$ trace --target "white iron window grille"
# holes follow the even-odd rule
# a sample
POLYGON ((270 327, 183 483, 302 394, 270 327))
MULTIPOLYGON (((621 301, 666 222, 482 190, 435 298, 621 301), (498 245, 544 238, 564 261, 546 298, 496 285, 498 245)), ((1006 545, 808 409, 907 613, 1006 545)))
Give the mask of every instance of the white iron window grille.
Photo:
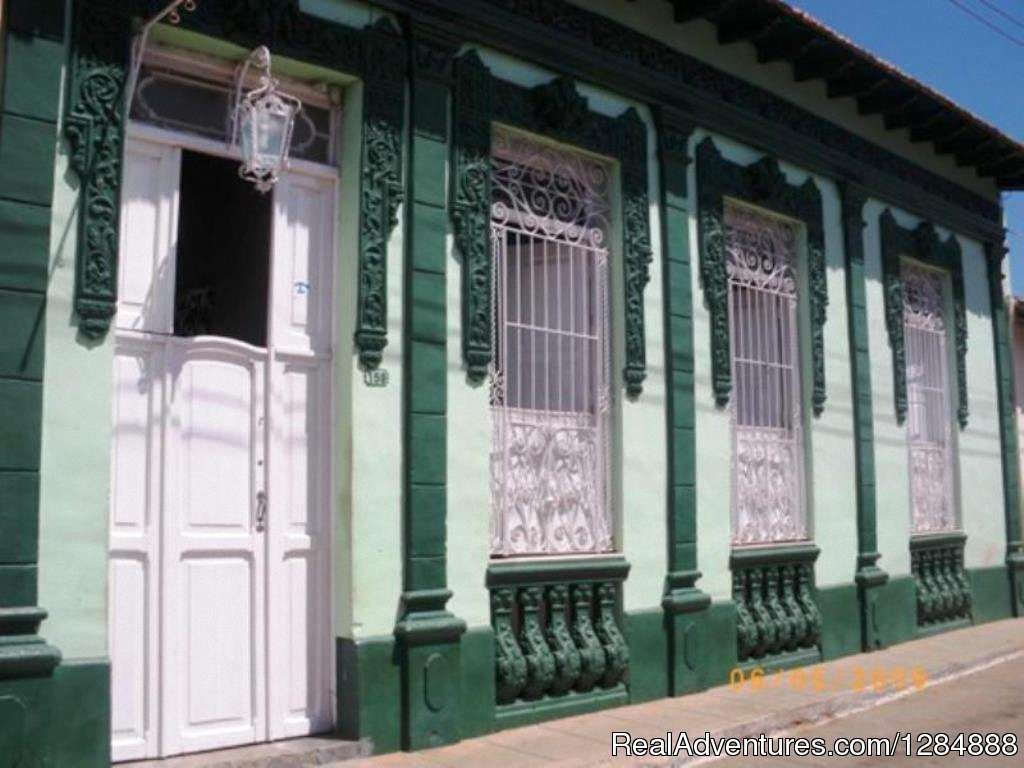
POLYGON ((725 238, 727 255, 729 318, 734 389, 731 405, 733 443, 732 486, 732 542, 742 545, 806 539, 804 504, 804 463, 799 342, 797 260, 798 226, 738 204, 725 204, 725 238))
POLYGON ((901 270, 904 293, 904 335, 908 405, 908 435, 912 528, 913 533, 956 530, 957 524, 953 499, 951 435, 951 412, 948 369, 944 277, 940 271, 904 262, 901 270))
POLYGON ((493 428, 491 463, 491 556, 590 553, 613 549, 608 487, 609 473, 610 367, 608 290, 609 168, 603 163, 532 140, 514 132, 496 128, 492 143, 492 199, 491 236, 494 264, 494 329, 496 354, 490 381, 493 428))

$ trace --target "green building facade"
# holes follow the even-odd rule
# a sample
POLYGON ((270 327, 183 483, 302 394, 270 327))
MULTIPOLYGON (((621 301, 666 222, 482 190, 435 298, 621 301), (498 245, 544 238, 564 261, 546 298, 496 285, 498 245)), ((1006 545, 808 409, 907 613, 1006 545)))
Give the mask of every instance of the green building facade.
MULTIPOLYGON (((1024 147, 828 31, 772 0, 554 0, 442 3, 408 0, 196 0, 138 37, 166 2, 5 0, 0 138, 0 647, 0 765, 92 765, 323 731, 372 740, 376 752, 419 749, 548 719, 724 685, 734 670, 779 669, 875 650, 928 634, 1023 614, 1024 570, 1001 190, 1024 188, 1024 147), (314 339, 302 363, 323 373, 302 397, 301 455, 321 457, 301 472, 309 570, 275 566, 276 502, 295 481, 257 474, 240 555, 200 553, 202 563, 246 562, 245 572, 189 570, 188 515, 167 524, 180 488, 227 488, 209 506, 233 504, 220 449, 174 464, 201 431, 178 432, 187 363, 123 363, 139 346, 202 336, 182 330, 181 288, 201 207, 213 205, 240 245, 203 246, 203 260, 234 253, 218 290, 243 306, 255 253, 312 253, 319 231, 327 300, 311 274, 280 279, 321 303, 324 345, 314 339), (125 99, 129 84, 203 81, 229 93, 250 50, 267 45, 276 75, 302 98, 306 115, 326 115, 324 156, 295 156, 289 174, 264 197, 206 197, 218 170, 205 156, 239 159, 224 139, 189 126, 201 103, 165 120, 156 89, 125 99), (166 329, 149 334, 152 298, 133 308, 135 261, 149 209, 169 234, 179 265, 166 329), (237 600, 251 605, 244 665, 245 701, 202 703, 193 678, 239 654, 235 630, 212 615, 237 600), (154 442, 133 443, 123 425, 125 369, 152 388, 141 420, 154 442), (520 297, 537 264, 545 279, 593 290, 593 306, 534 292, 528 320, 520 297), (566 219, 557 205, 510 215, 532 185, 580 207, 566 219), (559 396, 557 407, 512 381, 522 370, 559 396), (307 649, 291 678, 274 671, 299 646, 307 649), (505 524, 517 513, 538 516, 521 531, 505 524), (133 503, 146 509, 133 544, 133 503), (743 498, 771 492, 775 509, 743 498), (285 230, 308 244, 282 246, 285 230)), ((272 286, 259 338, 244 347, 265 373, 251 428, 273 421, 299 352, 284 349, 272 286)), ((287 454, 271 427, 244 448, 256 467, 287 454)), ((164 278, 155 269, 141 293, 154 297, 164 278)), ((197 528, 228 525, 200 509, 197 528)), ((232 406, 216 400, 210 425, 232 406)))

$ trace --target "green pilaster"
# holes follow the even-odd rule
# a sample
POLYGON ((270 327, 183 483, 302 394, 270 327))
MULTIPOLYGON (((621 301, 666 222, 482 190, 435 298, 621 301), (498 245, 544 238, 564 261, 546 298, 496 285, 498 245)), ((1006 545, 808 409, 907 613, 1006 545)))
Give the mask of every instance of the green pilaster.
POLYGON ((687 173, 689 161, 688 144, 694 125, 690 117, 664 108, 657 113, 661 187, 665 337, 667 363, 668 499, 667 532, 669 568, 662 605, 666 616, 672 694, 677 695, 701 688, 701 674, 686 646, 701 629, 704 614, 711 599, 694 585, 701 575, 697 569, 696 536, 695 440, 693 326, 687 173))
POLYGON ((1014 394, 1014 370, 1008 316, 1003 288, 1002 263, 1005 249, 1002 243, 986 243, 986 253, 989 279, 995 353, 1003 480, 1003 491, 1007 540, 1006 561, 1011 583, 1011 593, 1014 616, 1024 615, 1024 542, 1022 538, 1020 506, 1019 452, 1013 400, 1014 394))
POLYGON ((6 4, 3 55, 2 111, 0 118, 0 322, 5 331, 0 346, 0 623, 0 701, 8 695, 18 698, 17 679, 51 675, 60 659, 60 653, 41 639, 37 631, 47 612, 37 606, 39 466, 42 411, 42 347, 51 204, 63 42, 63 0, 11 0, 6 4))
POLYGON ((404 578, 401 617, 395 629, 402 660, 402 748, 412 750, 450 743, 458 740, 460 641, 466 625, 444 608, 452 593, 446 587, 446 286, 446 193, 445 186, 448 134, 448 103, 454 46, 427 30, 413 29, 411 55, 409 163, 406 226, 405 285, 405 355, 403 391, 405 447, 404 492, 404 578))
POLYGON ((857 508, 858 553, 856 576, 861 622, 861 647, 867 651, 883 645, 878 622, 879 588, 885 585, 889 575, 878 566, 876 515, 876 482, 874 456, 873 413, 864 266, 863 209, 868 195, 863 188, 853 182, 843 182, 840 186, 845 257, 849 339, 853 399, 857 508))

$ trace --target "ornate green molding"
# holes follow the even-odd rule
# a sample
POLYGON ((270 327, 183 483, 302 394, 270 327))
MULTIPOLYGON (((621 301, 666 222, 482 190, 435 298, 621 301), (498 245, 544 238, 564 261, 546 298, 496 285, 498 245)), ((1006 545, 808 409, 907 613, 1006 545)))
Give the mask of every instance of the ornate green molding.
POLYGON ((122 4, 112 0, 89 1, 75 0, 74 7, 67 101, 64 120, 64 133, 70 148, 70 166, 80 179, 75 295, 73 305, 79 319, 79 330, 87 339, 99 339, 106 333, 116 309, 120 200, 124 122, 124 92, 128 51, 129 21, 122 4))
MULTIPOLYGON (((355 339, 361 365, 369 370, 378 366, 387 340, 387 297, 386 244, 397 221, 397 210, 403 199, 402 168, 402 143, 405 103, 406 43, 399 29, 385 16, 362 31, 303 13, 297 0, 250 0, 242 4, 231 0, 203 0, 192 13, 182 16, 182 27, 249 48, 264 44, 277 54, 359 76, 365 80, 361 161, 359 273, 355 339)), ((131 17, 149 18, 166 4, 140 0, 130 3, 76 0, 65 133, 71 147, 71 166, 81 180, 76 290, 74 304, 84 336, 95 339, 104 336, 116 309, 118 231, 124 122, 123 108, 131 17)))
POLYGON ((372 370, 379 366, 387 339, 387 242, 397 222, 397 211, 404 198, 402 171, 403 159, 405 44, 398 31, 388 19, 383 18, 365 32, 362 74, 364 79, 362 152, 361 157, 359 269, 356 327, 354 337, 362 368, 372 370))
POLYGON ((820 191, 811 177, 800 185, 789 184, 782 173, 777 160, 767 156, 748 166, 739 165, 724 158, 711 137, 707 137, 697 147, 697 185, 701 275, 705 299, 711 319, 712 384, 717 405, 723 406, 728 403, 732 387, 728 308, 728 295, 724 219, 724 200, 728 197, 751 203, 779 214, 802 222, 806 230, 806 264, 809 292, 812 372, 812 403, 815 416, 822 413, 826 399, 823 332, 828 300, 825 267, 825 251, 822 207, 820 191))
POLYGON ((1021 527, 1019 457, 1018 435, 1014 405, 1015 377, 1009 315, 1003 287, 1003 262, 1005 248, 1001 241, 985 245, 992 317, 1001 446, 1002 484, 1006 533, 1006 561, 1009 574, 1014 615, 1024 615, 1024 532, 1021 527))
POLYGON ((917 622, 919 630, 930 631, 941 629, 942 625, 970 619, 972 598, 968 579, 964 569, 964 549, 966 536, 959 533, 912 537, 910 542, 911 560, 911 571, 915 581, 917 609, 917 622))
POLYGON ((732 597, 737 611, 737 654, 741 664, 784 664, 820 658, 819 644, 821 638, 822 618, 813 593, 813 569, 819 550, 808 544, 776 547, 734 548, 730 560, 732 575, 732 597))
POLYGON ((891 210, 887 208, 880 217, 881 253, 887 329, 893 358, 895 407, 897 422, 902 424, 906 418, 907 400, 906 366, 903 323, 904 297, 901 266, 901 258, 908 257, 948 271, 951 280, 955 351, 958 389, 957 419, 961 429, 967 426, 969 413, 966 374, 967 328, 960 244, 953 233, 942 243, 932 223, 922 222, 915 228, 903 228, 896 220, 891 210))
POLYGON ((554 139, 619 161, 621 175, 625 325, 625 367, 623 373, 627 395, 636 398, 641 392, 646 369, 643 293, 648 282, 651 257, 646 156, 646 128, 634 108, 613 119, 590 110, 585 98, 580 96, 572 80, 562 78, 528 89, 493 76, 473 50, 460 57, 456 64, 452 122, 450 213, 457 249, 462 260, 463 357, 470 382, 481 382, 486 376, 493 356, 491 306, 493 281, 490 246, 490 130, 495 122, 554 139))
POLYGON ((542 709, 549 704, 558 706, 569 697, 586 703, 623 689, 628 678, 629 650, 620 626, 621 587, 630 565, 620 558, 558 562, 494 563, 488 568, 487 583, 491 596, 491 621, 495 636, 496 697, 499 713, 520 710, 524 705, 542 709))
POLYGON ((492 76, 474 51, 456 59, 454 69, 453 110, 451 156, 450 210, 457 250, 462 258, 462 352, 468 380, 481 383, 486 377, 492 357, 492 259, 490 241, 491 173, 491 123, 493 112, 492 76))

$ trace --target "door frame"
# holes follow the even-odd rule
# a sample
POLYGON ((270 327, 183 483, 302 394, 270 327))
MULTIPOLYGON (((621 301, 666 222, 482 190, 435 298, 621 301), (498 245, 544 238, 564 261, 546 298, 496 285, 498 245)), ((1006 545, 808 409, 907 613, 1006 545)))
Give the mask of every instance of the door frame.
MULTIPOLYGON (((340 263, 340 181, 338 165, 325 165, 299 159, 290 159, 285 172, 329 183, 333 202, 329 224, 330 246, 328 259, 330 306, 325 318, 327 350, 320 355, 327 371, 325 379, 328 425, 320 439, 325 465, 320 485, 325 503, 320 523, 322 556, 321 573, 310 591, 321 596, 319 600, 323 615, 312 622, 310 628, 323 634, 313 646, 319 657, 314 662, 323 673, 322 692, 326 700, 325 717, 331 725, 338 722, 338 697, 336 689, 336 658, 333 640, 338 618, 338 579, 334 561, 340 501, 338 461, 340 457, 336 429, 340 412, 337 360, 341 308, 335 289, 340 263)), ((161 694, 164 672, 162 632, 167 585, 164 576, 165 546, 165 519, 162 515, 158 525, 160 540, 155 548, 153 568, 159 579, 149 592, 157 598, 160 607, 155 616, 157 636, 153 641, 159 655, 155 662, 154 690, 148 692, 149 701, 154 707, 152 724, 157 729, 150 754, 121 758, 127 760, 160 756, 169 740, 164 732, 161 694)), ((128 120, 126 125, 125 138, 241 161, 240 151, 224 142, 128 120)), ((114 327, 115 348, 122 346, 136 347, 148 336, 161 335, 114 327)), ((265 741, 271 741, 269 717, 272 710, 267 673, 263 688, 265 741)), ((272 261, 267 290, 268 326, 272 323, 274 278, 272 261)), ((265 621, 261 640, 265 663, 269 662, 270 621, 265 621)), ((272 329, 268 327, 267 364, 268 373, 274 357, 272 329)), ((264 576, 265 601, 271 597, 269 561, 264 576)), ((265 409, 270 397, 269 385, 263 393, 265 409)), ((264 539, 264 557, 270 554, 269 539, 264 539)), ((161 402, 159 419, 165 418, 165 403, 161 402)), ((116 549, 108 534, 108 554, 116 549)), ((270 231, 272 260, 275 234, 270 231)), ((124 255, 118 252, 118 267, 124 255)), ((288 350, 282 350, 286 360, 290 355, 288 350)))

